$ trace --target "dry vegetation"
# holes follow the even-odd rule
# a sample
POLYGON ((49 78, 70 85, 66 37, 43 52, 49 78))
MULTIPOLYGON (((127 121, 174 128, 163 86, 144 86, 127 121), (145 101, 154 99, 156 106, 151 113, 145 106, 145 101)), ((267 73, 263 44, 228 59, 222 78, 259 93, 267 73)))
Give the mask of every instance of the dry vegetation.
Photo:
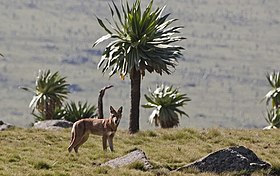
MULTIPOLYGON (((118 131, 115 140, 115 146, 116 152, 103 152, 101 145, 101 138, 97 136, 91 136, 87 143, 82 146, 78 155, 68 153, 67 149, 70 138, 70 129, 55 131, 15 128, 0 133, 0 143, 1 147, 0 154, 0 175, 49 175, 59 175, 61 176, 72 175, 154 175, 158 174, 165 175, 198 175, 211 176, 216 174, 210 173, 198 174, 197 171, 191 170, 184 173, 176 172, 170 173, 169 170, 174 169, 183 165, 194 161, 204 156, 209 153, 228 146, 243 145, 251 149, 262 159, 271 163, 273 167, 272 171, 276 174, 280 174, 279 130, 273 130, 268 131, 258 130, 245 130, 215 129, 199 130, 186 128, 182 129, 143 131, 134 135, 130 135, 125 131, 118 131), (142 171, 140 166, 136 163, 124 168, 113 169, 106 167, 100 167, 99 164, 125 154, 135 148, 140 148, 144 151, 155 167, 152 171, 142 171)), ((265 175, 266 172, 261 171, 253 174, 256 175, 265 175)), ((233 173, 226 173, 222 175, 233 175, 233 173)), ((242 173, 234 173, 238 176, 242 173)))

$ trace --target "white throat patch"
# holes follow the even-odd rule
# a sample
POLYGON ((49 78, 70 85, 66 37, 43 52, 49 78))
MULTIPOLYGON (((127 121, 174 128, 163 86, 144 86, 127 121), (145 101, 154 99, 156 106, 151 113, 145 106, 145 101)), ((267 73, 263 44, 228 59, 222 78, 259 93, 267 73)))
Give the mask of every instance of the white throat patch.
POLYGON ((117 125, 119 124, 120 121, 121 120, 116 117, 112 117, 114 118, 112 119, 114 124, 117 125))

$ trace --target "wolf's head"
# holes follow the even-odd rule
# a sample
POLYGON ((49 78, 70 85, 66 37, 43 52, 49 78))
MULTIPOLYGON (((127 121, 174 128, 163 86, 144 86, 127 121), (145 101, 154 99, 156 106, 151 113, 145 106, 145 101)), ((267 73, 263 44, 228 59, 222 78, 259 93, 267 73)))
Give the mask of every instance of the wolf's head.
POLYGON ((113 123, 117 126, 118 126, 122 117, 122 107, 119 108, 118 111, 114 111, 116 110, 111 106, 110 107, 110 111, 111 117, 113 121, 113 123))

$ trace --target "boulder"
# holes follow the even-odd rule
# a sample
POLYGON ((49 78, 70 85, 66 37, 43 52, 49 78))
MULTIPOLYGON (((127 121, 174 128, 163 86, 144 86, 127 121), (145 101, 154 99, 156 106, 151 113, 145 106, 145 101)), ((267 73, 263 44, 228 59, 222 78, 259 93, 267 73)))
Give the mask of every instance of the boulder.
POLYGON ((14 127, 13 125, 5 123, 4 122, 0 120, 0 131, 3 131, 9 128, 14 127))
POLYGON ((108 166, 112 168, 114 168, 126 166, 133 163, 138 162, 143 163, 143 166, 144 170, 149 170, 153 168, 152 164, 149 162, 145 154, 142 150, 138 149, 135 150, 121 157, 119 157, 109 161, 102 164, 100 165, 103 166, 108 166))
POLYGON ((49 129, 54 130, 59 129, 68 128, 72 127, 73 123, 65 120, 44 120, 46 121, 41 121, 37 122, 34 124, 34 128, 45 129, 49 129))
POLYGON ((217 173, 239 171, 253 172, 257 170, 266 170, 272 167, 271 166, 270 164, 258 158, 256 154, 251 150, 243 146, 237 146, 235 147, 231 147, 220 150, 212 153, 192 163, 186 165, 175 170, 178 171, 182 171, 186 169, 193 168, 198 170, 202 172, 213 172, 217 173))

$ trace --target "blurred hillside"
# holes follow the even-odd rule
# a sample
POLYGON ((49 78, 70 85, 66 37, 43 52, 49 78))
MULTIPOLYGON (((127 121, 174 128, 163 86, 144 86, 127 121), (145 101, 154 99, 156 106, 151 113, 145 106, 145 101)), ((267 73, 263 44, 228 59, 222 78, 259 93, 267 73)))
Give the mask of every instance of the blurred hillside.
MULTIPOLYGON (((171 18, 178 18, 177 24, 186 26, 181 32, 188 39, 179 43, 186 48, 184 55, 177 68, 172 75, 146 75, 142 82, 142 95, 146 94, 149 87, 153 89, 160 83, 172 84, 180 89, 182 93, 187 93, 192 100, 185 109, 190 116, 189 120, 183 116, 181 127, 200 127, 260 128, 266 125, 264 118, 265 104, 260 101, 269 89, 265 76, 267 72, 280 69, 280 38, 279 34, 280 24, 280 0, 238 0, 234 1, 222 0, 181 0, 171 1, 155 0, 154 7, 166 5, 165 13, 171 12, 171 18)), ((0 119, 21 126, 26 126, 33 121, 28 105, 33 95, 18 89, 18 85, 33 87, 39 69, 49 69, 60 72, 68 81, 71 85, 71 100, 87 101, 92 104, 97 104, 98 89, 112 83, 115 87, 107 91, 104 99, 105 115, 109 112, 106 107, 123 105, 125 114, 121 126, 127 129, 130 104, 130 83, 128 77, 124 82, 116 76, 109 79, 107 74, 103 75, 96 67, 104 44, 92 49, 92 43, 105 33, 97 23, 95 15, 104 18, 109 17, 108 1, 96 0, 77 1, 79 0, 55 1, 33 0, 0 0, 0 52, 6 56, 0 60, 0 119)), ((150 111, 141 108, 141 129, 153 128, 147 122, 150 111)), ((142 0, 142 4, 146 6, 148 0, 142 0)), ((142 97, 142 104, 146 103, 142 97)))

